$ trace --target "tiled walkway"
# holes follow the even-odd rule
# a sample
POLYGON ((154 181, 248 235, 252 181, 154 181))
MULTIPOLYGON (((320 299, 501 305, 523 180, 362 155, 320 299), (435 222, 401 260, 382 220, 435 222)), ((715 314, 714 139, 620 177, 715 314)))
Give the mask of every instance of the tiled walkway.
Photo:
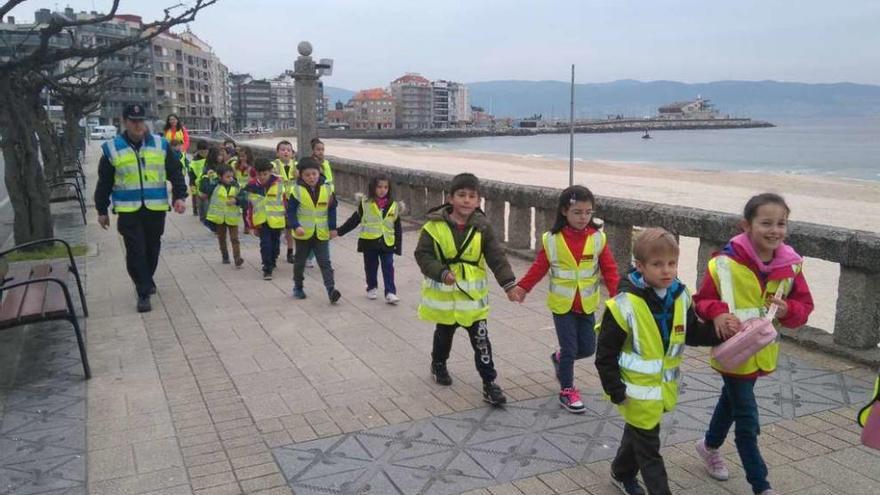
MULTIPOLYGON (((165 494, 415 493, 532 494, 615 494, 608 480, 609 461, 620 435, 620 420, 602 397, 591 358, 577 363, 574 373, 591 409, 583 417, 566 414, 553 402, 558 389, 548 357, 557 340, 540 289, 523 305, 510 304, 494 286, 490 330, 501 384, 511 401, 505 409, 484 408, 467 338, 459 334, 449 363, 455 385, 438 387, 428 375, 431 326, 414 318, 420 275, 411 255, 417 232, 409 228, 404 238, 404 256, 395 260, 402 304, 396 307, 364 298, 362 264, 353 235, 332 242, 332 258, 343 299, 337 307, 327 304, 316 268, 307 270, 307 301, 295 301, 289 296, 291 267, 282 261, 274 281, 261 281, 256 240, 244 237, 245 266, 241 271, 220 263, 214 237, 190 214, 168 216, 153 313, 136 314, 133 290, 125 272, 121 240, 114 230, 103 231, 92 221, 85 230, 69 218, 63 235, 91 245, 95 254, 84 259, 91 318, 84 320, 94 378, 84 383, 69 325, 61 322, 0 331, 0 494, 165 494)), ((860 446, 853 415, 866 398, 874 372, 834 358, 814 354, 786 344, 779 371, 759 382, 758 392, 764 426, 760 440, 774 486, 786 494, 880 494, 880 453, 860 446)), ((683 367, 686 379, 679 408, 663 423, 664 453, 675 494, 750 494, 730 441, 723 450, 732 466, 732 480, 721 484, 705 477, 691 447, 705 427, 720 386, 718 378, 708 369, 705 349, 688 349, 683 367)), ((528 263, 512 260, 516 274, 523 274, 528 263)))

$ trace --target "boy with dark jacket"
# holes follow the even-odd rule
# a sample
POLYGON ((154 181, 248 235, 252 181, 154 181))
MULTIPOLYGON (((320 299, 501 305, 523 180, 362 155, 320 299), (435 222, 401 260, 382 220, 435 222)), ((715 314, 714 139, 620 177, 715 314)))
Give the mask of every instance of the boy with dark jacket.
POLYGON ((674 409, 678 396, 679 368, 685 346, 714 346, 732 334, 716 335, 713 324, 702 322, 697 318, 688 289, 676 278, 679 250, 675 237, 663 229, 650 227, 636 239, 633 248, 635 267, 620 283, 618 295, 605 301, 606 307, 600 327, 595 362, 604 391, 618 408, 626 423, 621 444, 611 466, 612 483, 627 495, 645 495, 635 476, 640 472, 650 495, 666 495, 671 493, 660 448, 659 426, 664 413, 674 409))
POLYGON ((449 203, 431 210, 421 232, 414 256, 424 276, 418 314, 421 319, 436 323, 433 343, 431 371, 436 382, 442 385, 451 385, 452 381, 446 366, 456 329, 461 326, 467 329, 474 352, 476 367, 483 381, 483 399, 493 405, 501 405, 507 402, 502 390, 495 382, 497 375, 492 358, 491 345, 489 341, 487 322, 489 312, 488 295, 489 290, 486 265, 492 270, 497 281, 511 297, 511 292, 515 287, 516 278, 501 246, 484 214, 479 208, 480 201, 479 182, 474 174, 465 173, 454 176, 449 189, 449 203))

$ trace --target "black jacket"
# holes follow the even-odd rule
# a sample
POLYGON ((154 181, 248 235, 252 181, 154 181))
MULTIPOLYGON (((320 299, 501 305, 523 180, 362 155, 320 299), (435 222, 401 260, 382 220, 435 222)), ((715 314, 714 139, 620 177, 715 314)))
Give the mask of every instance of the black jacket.
MULTIPOLYGON (((400 216, 400 203, 398 203, 398 215, 394 222, 395 244, 388 247, 383 238, 373 239, 365 239, 359 238, 357 248, 358 252, 372 251, 389 252, 393 252, 398 255, 402 255, 402 230, 400 216)), ((363 215, 362 202, 359 202, 356 210, 338 229, 338 235, 342 236, 356 229, 361 222, 363 215)), ((383 218, 386 216, 391 203, 389 201, 388 205, 380 210, 383 218)))
MULTIPOLYGON (((610 311, 605 310, 602 320, 598 340, 595 363, 604 390, 614 404, 619 404, 625 400, 626 387, 621 378, 618 360, 625 341, 628 335, 617 323, 610 311)), ((712 323, 699 320, 692 306, 687 311, 686 320, 687 328, 685 344, 692 346, 714 346, 723 342, 717 336, 712 323)), ((633 282, 639 278, 633 276, 632 270, 629 275, 623 279, 619 287, 619 293, 631 293, 646 301, 658 324, 658 329, 662 325, 657 316, 663 312, 663 302, 653 289, 633 282)), ((672 293, 673 301, 686 287, 681 282, 672 293)), ((668 311, 666 318, 667 328, 672 328, 672 311, 668 311)), ((669 342, 664 340, 664 350, 668 349, 669 342)))
MULTIPOLYGON (((115 169, 106 156, 102 154, 98 168, 98 179, 94 195, 95 206, 99 215, 107 215, 111 200, 110 200, 115 180, 115 169)), ((173 149, 169 146, 165 159, 165 166, 166 178, 172 185, 172 201, 187 198, 187 188, 182 165, 173 149)), ((123 132, 123 136, 132 148, 139 151, 142 142, 134 143, 128 139, 127 133, 123 132)))

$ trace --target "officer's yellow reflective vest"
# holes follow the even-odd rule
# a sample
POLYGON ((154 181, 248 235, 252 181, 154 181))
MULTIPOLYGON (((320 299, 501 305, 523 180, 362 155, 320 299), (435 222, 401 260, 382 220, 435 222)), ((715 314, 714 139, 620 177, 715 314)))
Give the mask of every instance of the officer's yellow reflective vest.
POLYGON ((385 217, 382 216, 382 212, 374 201, 365 198, 361 200, 361 209, 362 213, 361 222, 361 230, 359 238, 370 240, 376 239, 384 237, 385 244, 389 247, 393 247, 396 241, 394 225, 398 215, 397 211, 398 209, 397 203, 393 200, 388 206, 385 217))
POLYGON ((624 292, 604 302, 619 326, 627 335, 618 360, 622 380, 626 386, 626 402, 617 407, 627 423, 642 429, 652 429, 661 421, 663 413, 675 409, 679 392, 680 363, 683 356, 687 329, 686 315, 692 301, 686 288, 674 301, 673 326, 670 330, 669 344, 665 352, 660 330, 646 301, 638 296, 624 292))
POLYGON ((103 154, 115 170, 114 183, 111 196, 114 213, 128 213, 137 211, 143 206, 152 211, 169 211, 169 207, 166 181, 165 160, 168 149, 168 143, 161 135, 145 134, 140 149, 136 151, 121 134, 101 146, 103 154))
POLYGON ((306 240, 311 238, 316 235, 319 240, 324 241, 329 240, 329 230, 328 217, 329 201, 331 197, 331 192, 330 187, 325 184, 320 185, 317 203, 313 202, 312 197, 307 188, 300 184, 295 184, 292 189, 291 196, 299 202, 297 213, 297 217, 301 227, 306 231, 303 235, 298 235, 293 229, 292 234, 295 239, 306 240))
POLYGON ((562 233, 545 232, 542 238, 543 248, 550 266, 550 283, 547 300, 547 307, 555 314, 565 314, 571 311, 576 293, 580 293, 582 309, 585 314, 594 313, 598 306, 600 293, 599 280, 599 256, 605 247, 606 237, 602 231, 596 231, 586 239, 580 262, 576 264, 575 259, 568 247, 562 233))
POLYGON ((423 231, 429 234, 434 241, 435 256, 445 264, 455 277, 455 283, 450 286, 425 276, 422 283, 421 302, 417 311, 420 319, 448 325, 457 324, 468 328, 476 321, 488 319, 489 310, 489 289, 484 258, 482 252, 482 237, 479 231, 470 226, 466 237, 472 237, 461 254, 458 252, 450 226, 444 220, 432 220, 423 225, 423 231))
MULTIPOLYGON (((793 287, 794 278, 768 280, 763 290, 757 277, 749 267, 723 254, 710 259, 708 266, 708 271, 721 298, 728 306, 730 312, 737 316, 743 322, 749 319, 763 317, 766 313, 766 296, 775 294, 779 287, 783 286, 783 296, 787 296, 793 287)), ((710 360, 710 365, 716 370, 738 375, 749 375, 759 371, 770 372, 776 370, 779 348, 778 342, 774 342, 768 345, 735 369, 726 369, 714 358, 710 360)), ((795 277, 801 269, 800 263, 792 266, 795 277)), ((773 324, 778 328, 779 322, 774 319, 773 324)))

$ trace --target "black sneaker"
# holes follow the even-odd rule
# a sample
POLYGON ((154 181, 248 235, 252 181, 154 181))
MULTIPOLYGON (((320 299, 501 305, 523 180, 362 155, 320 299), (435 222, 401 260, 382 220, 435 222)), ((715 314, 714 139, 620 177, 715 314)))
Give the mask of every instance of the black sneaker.
POLYGON ((139 295, 137 299, 137 310, 139 313, 150 312, 152 308, 151 305, 150 296, 148 295, 141 296, 139 295))
POLYGON ((272 271, 270 270, 266 270, 264 269, 262 273, 263 275, 263 280, 272 280, 272 271))
POLYGON ((240 269, 244 262, 243 258, 239 258, 235 260, 235 267, 240 269))
POLYGON ((551 354, 551 361, 553 365, 555 371, 555 375, 558 381, 559 379, 559 372, 560 368, 559 357, 559 351, 556 351, 551 354))
POLYGON ((646 495, 646 493, 639 483, 636 477, 634 477, 623 480, 618 479, 611 473, 611 483, 623 493, 629 495, 646 495))
POLYGON ((341 293, 337 290, 335 288, 328 291, 328 296, 331 304, 336 304, 339 300, 341 297, 341 293))
POLYGON ((223 256, 222 259, 222 264, 230 264, 230 258, 227 256, 223 256))
POLYGON ((150 295, 154 295, 157 293, 157 289, 155 285, 152 285, 148 291, 149 296, 150 295))
POLYGON ((483 387, 483 400, 492 405, 500 406, 506 403, 507 399, 502 390, 495 382, 484 382, 483 387))
POLYGON ((431 372, 434 378, 435 382, 441 385, 446 386, 450 386, 453 382, 451 377, 449 374, 445 363, 441 362, 432 362, 431 367, 431 372))
POLYGON ((294 263, 295 259, 294 260, 294 255, 292 250, 289 250, 286 255, 286 259, 287 263, 292 264, 294 263))

